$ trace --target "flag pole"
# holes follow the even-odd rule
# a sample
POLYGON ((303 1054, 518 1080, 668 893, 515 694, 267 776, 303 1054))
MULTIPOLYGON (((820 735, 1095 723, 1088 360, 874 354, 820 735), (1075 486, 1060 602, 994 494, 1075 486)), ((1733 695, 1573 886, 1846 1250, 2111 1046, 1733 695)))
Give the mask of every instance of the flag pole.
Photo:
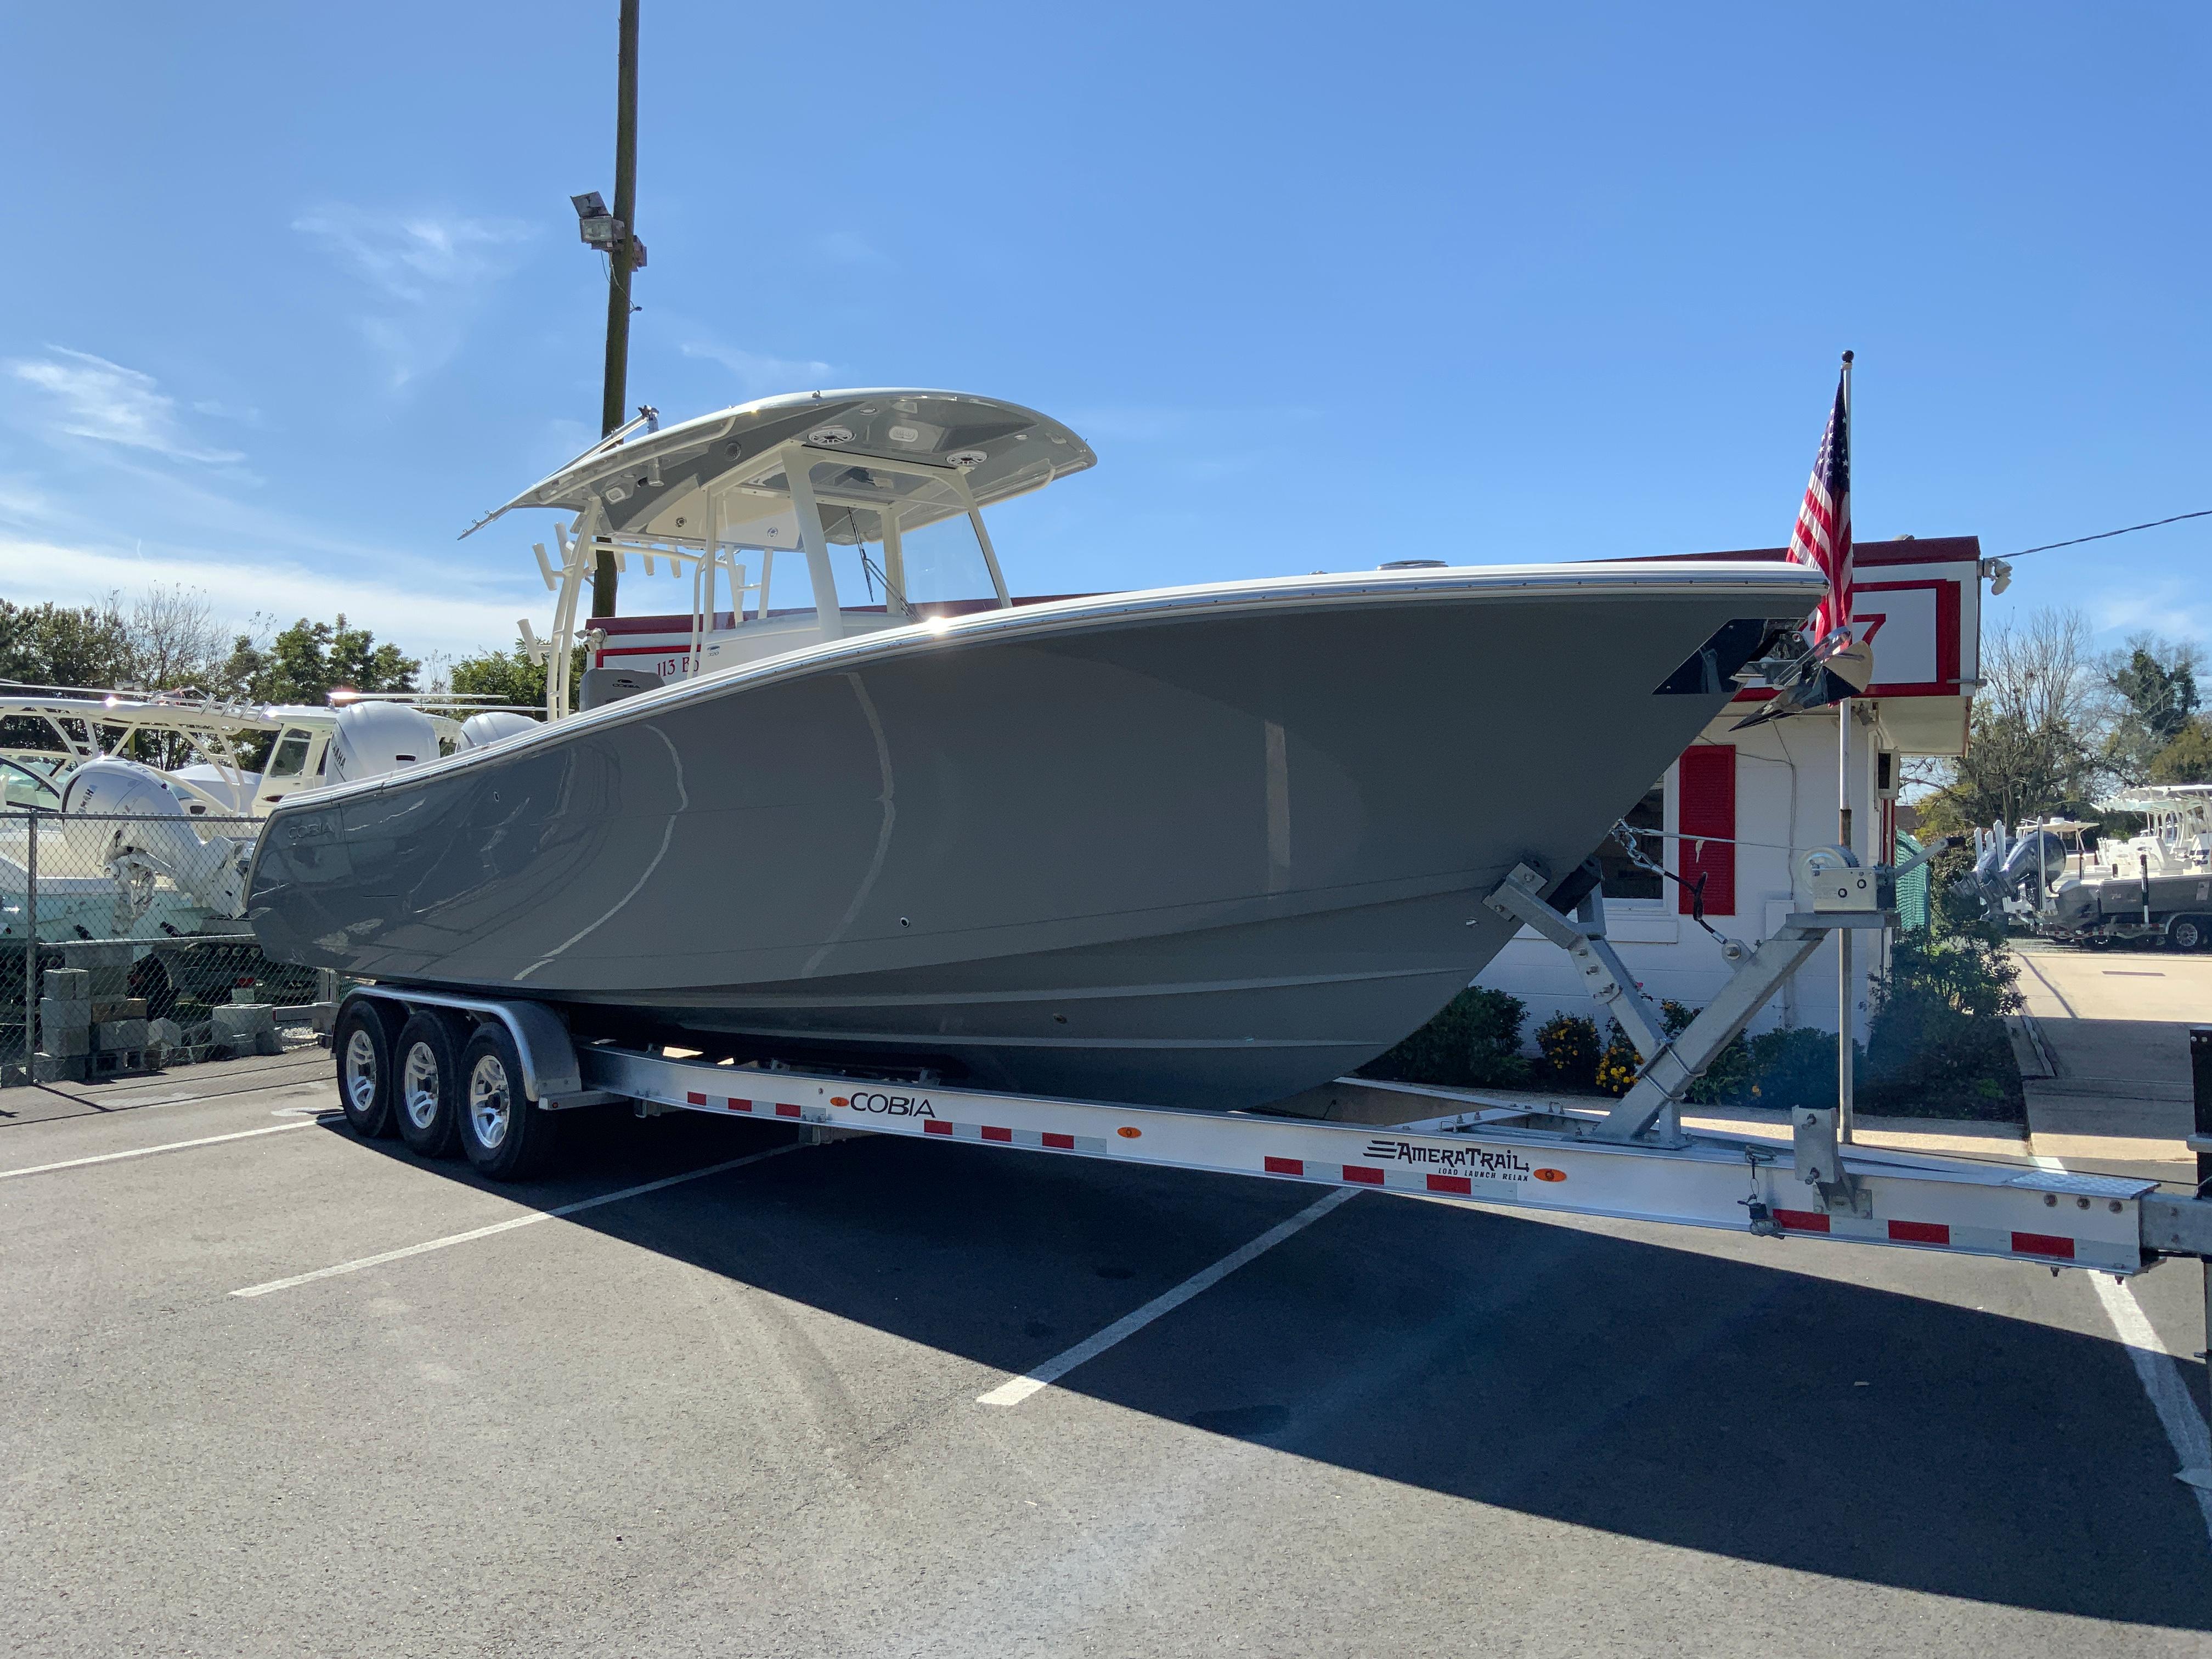
MULTIPOLYGON (((1838 1139, 1845 1143, 1855 1140, 1853 929, 1836 929, 1838 949, 1838 1139)), ((1847 696, 1838 702, 1838 844, 1848 851, 1855 851, 1850 785, 1852 713, 1852 700, 1847 696)), ((1850 384, 1853 352, 1843 353, 1841 394, 1844 419, 1842 437, 1847 459, 1850 454, 1850 384)), ((1832 625, 1850 628, 1851 620, 1848 615, 1831 616, 1832 625)), ((1838 519, 1850 505, 1847 501, 1837 504, 1838 519)))

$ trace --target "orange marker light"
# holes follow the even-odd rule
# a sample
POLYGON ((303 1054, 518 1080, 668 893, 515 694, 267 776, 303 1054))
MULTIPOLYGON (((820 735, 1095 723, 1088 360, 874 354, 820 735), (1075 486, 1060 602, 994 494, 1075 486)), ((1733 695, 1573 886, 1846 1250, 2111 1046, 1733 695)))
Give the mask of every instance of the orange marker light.
POLYGON ((1538 1168, 1534 1172, 1535 1178, 1547 1182, 1558 1182, 1565 1181, 1567 1177, 1565 1171, 1552 1168, 1538 1168))
POLYGON ((1121 1138, 1133 1139, 1140 1138, 1142 1132, 1139 1128, 1131 1126, 1124 1126, 1118 1128, 1116 1132, 1121 1138))
POLYGON ((832 1097, 830 1102, 833 1106, 840 1108, 845 1108, 849 1106, 850 1103, 848 1098, 844 1097, 832 1097))

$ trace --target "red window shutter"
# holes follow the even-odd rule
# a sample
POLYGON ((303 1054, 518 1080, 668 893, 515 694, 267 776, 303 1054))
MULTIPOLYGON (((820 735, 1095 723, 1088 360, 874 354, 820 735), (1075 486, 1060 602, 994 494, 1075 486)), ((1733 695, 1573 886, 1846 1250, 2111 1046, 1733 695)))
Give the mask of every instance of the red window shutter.
POLYGON ((1704 878, 1704 911, 1707 915, 1733 916, 1735 912, 1736 752, 1735 745, 1698 744, 1684 752, 1678 767, 1679 872, 1685 884, 1678 890, 1680 912, 1689 915, 1692 908, 1692 892, 1701 875, 1704 878), (1701 842, 1694 838, 1702 836, 1721 838, 1701 842))

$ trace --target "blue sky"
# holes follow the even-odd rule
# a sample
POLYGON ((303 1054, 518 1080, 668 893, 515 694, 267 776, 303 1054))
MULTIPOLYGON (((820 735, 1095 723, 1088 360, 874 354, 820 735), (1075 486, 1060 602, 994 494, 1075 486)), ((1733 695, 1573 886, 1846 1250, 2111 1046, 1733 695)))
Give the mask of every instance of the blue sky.
MULTIPOLYGON (((907 383, 1000 394, 1060 416, 1094 443, 1099 468, 1003 510, 994 532, 1018 592, 1066 592, 1440 557, 1474 562, 1771 545, 1787 536, 1844 346, 1858 351, 1856 520, 1861 535, 1979 533, 1991 553, 2208 506, 2208 14, 2199 6, 1558 7, 1201 5, 766 8, 645 0, 639 222, 652 262, 639 277, 630 394, 675 419, 774 391, 907 383)), ((611 185, 613 3, 436 5, 99 5, 7 9, 9 258, 0 267, 0 595, 74 600, 163 580, 204 587, 225 616, 349 613, 410 647, 462 651, 510 641, 514 617, 548 610, 526 547, 542 525, 457 532, 596 434, 605 285, 565 198, 611 185)), ((2027 561, 1991 617, 2078 604, 2106 631, 2149 626, 2212 641, 2209 520, 2027 561)))

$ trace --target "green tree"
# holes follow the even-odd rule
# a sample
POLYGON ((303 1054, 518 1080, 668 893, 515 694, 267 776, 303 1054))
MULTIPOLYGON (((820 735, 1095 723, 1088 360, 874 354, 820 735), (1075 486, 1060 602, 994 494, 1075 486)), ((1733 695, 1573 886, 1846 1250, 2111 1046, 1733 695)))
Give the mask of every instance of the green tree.
POLYGON ((2201 715, 2190 720, 2165 747, 2152 757, 2144 771, 2148 781, 2156 784, 2183 784, 2212 782, 2212 722, 2201 715))
POLYGON ((2104 672, 2105 684, 2115 697, 2114 720, 2106 744, 2106 757, 2114 773, 2130 783, 2145 781, 2154 760, 2185 734, 2200 704, 2196 676, 2198 653, 2194 646, 2139 634, 2108 661, 2104 672))
POLYGON ((342 688, 360 691, 414 691, 421 664, 389 642, 379 644, 369 629, 352 628, 342 612, 332 624, 301 619, 263 647, 249 635, 239 635, 222 674, 231 691, 254 702, 322 703, 332 690, 342 688))
POLYGON ((130 678, 134 662, 125 623, 112 599, 102 605, 69 609, 49 603, 23 607, 0 599, 0 679, 30 684, 88 689, 112 689, 130 678))
POLYGON ((513 651, 491 650, 456 661, 450 674, 451 690, 458 696, 496 697, 524 708, 543 708, 546 696, 547 666, 534 660, 519 638, 513 651))

